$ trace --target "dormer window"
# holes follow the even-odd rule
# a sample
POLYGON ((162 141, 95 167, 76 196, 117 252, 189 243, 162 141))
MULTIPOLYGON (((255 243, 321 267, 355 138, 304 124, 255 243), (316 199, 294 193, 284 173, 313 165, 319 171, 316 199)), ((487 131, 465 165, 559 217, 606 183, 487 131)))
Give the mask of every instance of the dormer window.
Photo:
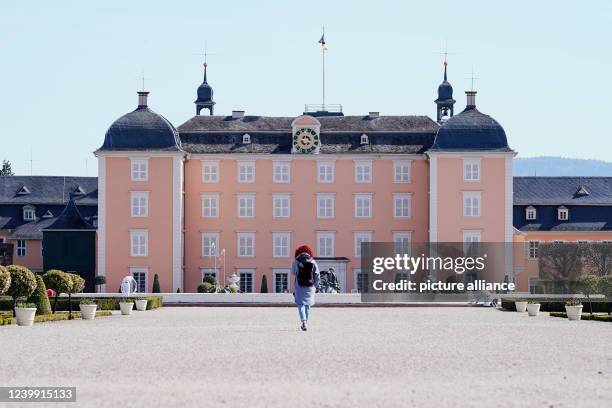
POLYGON ((53 218, 54 215, 53 214, 50 210, 48 210, 43 214, 42 218, 53 218))
POLYGON ((526 219, 529 220, 535 220, 536 218, 537 212, 535 207, 531 206, 530 206, 526 208, 526 219))
POLYGON ((17 195, 26 195, 31 193, 29 189, 25 186, 26 185, 22 186, 20 190, 18 190, 17 195))
POLYGON ((27 206, 23 207, 23 220, 26 221, 31 221, 35 220, 35 210, 33 206, 27 206))
POLYGON ((79 185, 77 185, 73 192, 74 195, 84 195, 85 193, 84 189, 79 185))
POLYGON ((361 145, 365 145, 369 144, 369 139, 367 134, 362 134, 361 137, 361 142, 360 140, 361 145))
POLYGON ((250 144, 251 142, 251 136, 248 134, 244 134, 242 138, 242 143, 245 144, 250 144))
POLYGON ((564 206, 560 206, 562 207, 558 207, 558 220, 563 221, 565 221, 569 219, 569 210, 564 206))
POLYGON ((581 185, 580 185, 578 189, 575 193, 576 196, 586 196, 590 194, 588 190, 587 190, 585 186, 581 185))

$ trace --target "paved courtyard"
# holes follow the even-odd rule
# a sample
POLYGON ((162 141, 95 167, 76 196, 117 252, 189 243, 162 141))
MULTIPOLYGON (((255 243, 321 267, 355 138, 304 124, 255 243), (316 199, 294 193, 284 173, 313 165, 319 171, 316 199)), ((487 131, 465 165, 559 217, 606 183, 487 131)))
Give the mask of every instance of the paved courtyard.
POLYGON ((612 324, 585 321, 573 322, 544 315, 534 319, 522 314, 479 308, 314 308, 309 332, 298 331, 297 312, 292 308, 192 308, 186 307, 135 313, 131 316, 115 316, 89 321, 58 322, 39 324, 32 328, 0 327, 0 386, 77 386, 77 402, 66 406, 125 407, 307 407, 595 407, 612 406, 612 324))

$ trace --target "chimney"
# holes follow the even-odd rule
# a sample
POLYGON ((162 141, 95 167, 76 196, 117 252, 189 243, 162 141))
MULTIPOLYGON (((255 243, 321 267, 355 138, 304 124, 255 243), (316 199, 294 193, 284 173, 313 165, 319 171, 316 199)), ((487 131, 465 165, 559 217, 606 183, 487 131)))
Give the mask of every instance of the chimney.
POLYGON ((232 113, 232 118, 235 119, 241 118, 244 117, 245 111, 243 110, 233 110, 232 113))
POLYGON ((473 91, 466 91, 467 100, 466 109, 471 109, 476 107, 475 99, 476 95, 477 92, 472 90, 473 91))
POLYGON ((148 106, 147 103, 147 99, 149 92, 143 91, 139 91, 138 94, 138 108, 145 108, 148 106))
POLYGON ((370 111, 368 115, 369 119, 374 119, 379 117, 380 115, 381 114, 377 111, 370 111))

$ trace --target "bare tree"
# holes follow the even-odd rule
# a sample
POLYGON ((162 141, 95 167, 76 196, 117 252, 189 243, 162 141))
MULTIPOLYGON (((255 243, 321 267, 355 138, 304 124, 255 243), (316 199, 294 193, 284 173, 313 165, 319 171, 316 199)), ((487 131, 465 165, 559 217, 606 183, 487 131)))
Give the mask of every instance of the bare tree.
POLYGON ((580 275, 583 268, 583 263, 584 247, 580 244, 552 242, 540 244, 538 251, 539 263, 539 271, 540 279, 546 281, 552 281, 554 288, 554 284, 560 284, 566 291, 570 291, 570 283, 575 281, 580 275))
POLYGON ((602 276, 612 275, 612 243, 592 243, 594 244, 589 244, 585 252, 585 257, 586 263, 590 269, 591 273, 602 276))

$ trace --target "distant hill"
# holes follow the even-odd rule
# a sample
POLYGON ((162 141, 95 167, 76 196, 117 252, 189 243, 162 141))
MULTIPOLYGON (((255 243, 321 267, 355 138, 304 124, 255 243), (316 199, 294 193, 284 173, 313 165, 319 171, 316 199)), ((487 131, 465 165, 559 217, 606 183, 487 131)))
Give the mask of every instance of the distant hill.
POLYGON ((598 160, 584 159, 577 159, 558 157, 534 157, 532 158, 515 158, 513 165, 514 176, 607 176, 612 177, 612 163, 598 160))

